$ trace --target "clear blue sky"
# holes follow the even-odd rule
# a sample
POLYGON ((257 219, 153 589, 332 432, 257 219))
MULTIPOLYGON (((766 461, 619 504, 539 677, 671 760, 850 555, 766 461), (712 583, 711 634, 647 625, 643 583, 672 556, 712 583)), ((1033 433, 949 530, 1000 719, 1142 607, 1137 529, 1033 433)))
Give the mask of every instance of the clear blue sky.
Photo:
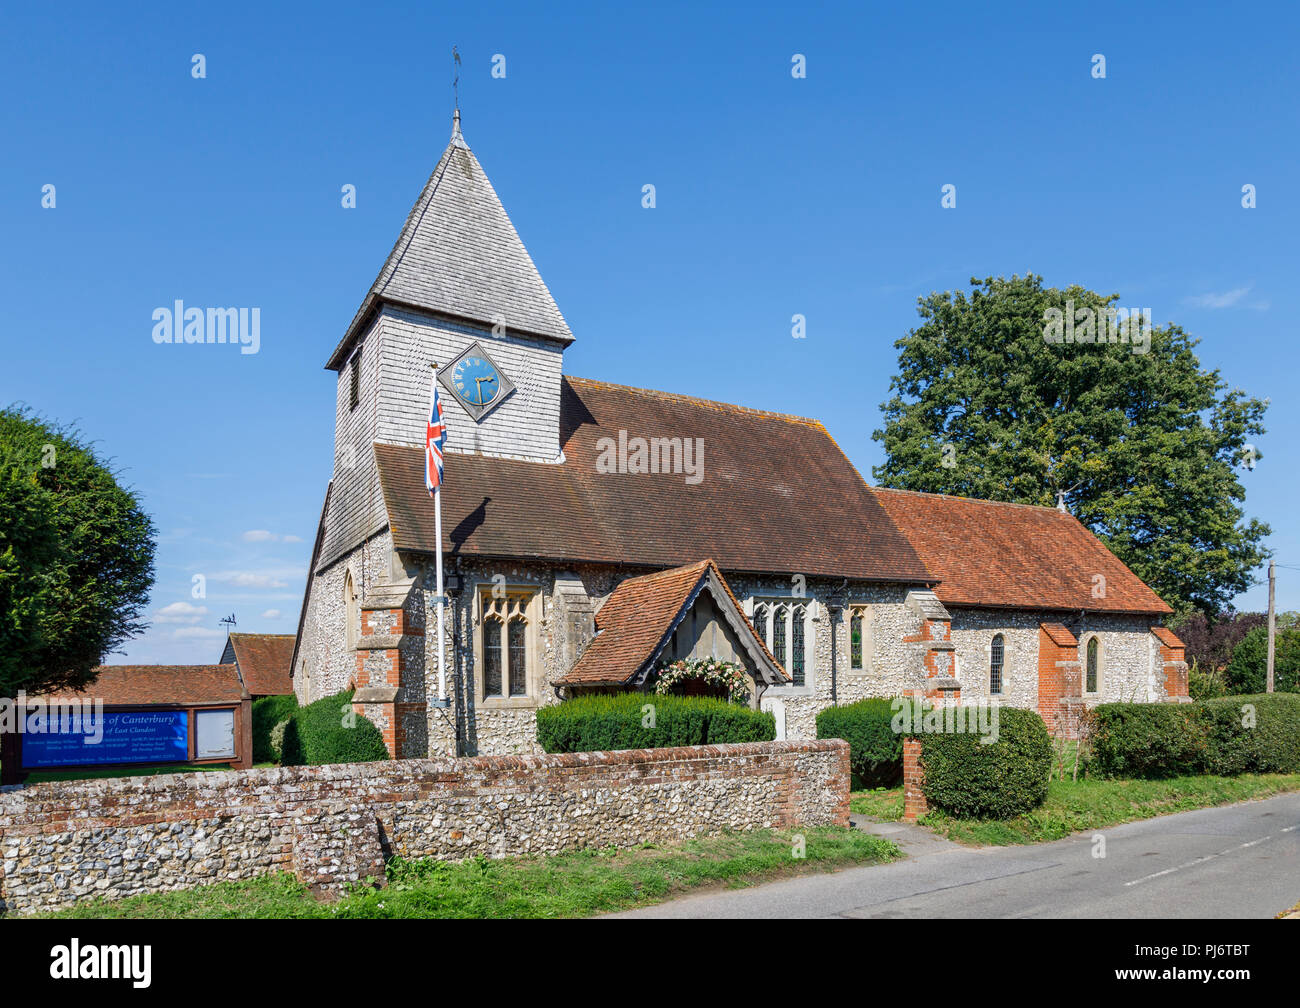
MULTIPOLYGON (((1300 567, 1300 529, 1294 495, 1300 452, 1295 321, 1285 321, 1297 271, 1297 8, 1277 2, 1214 11, 1197 5, 739 4, 702 14, 695 6, 372 4, 218 4, 187 12, 171 4, 9 6, 0 43, 0 228, 5 256, 0 291, 7 309, 0 402, 24 401, 51 418, 77 421, 139 491, 160 532, 152 631, 128 649, 129 661, 213 662, 224 637, 216 619, 235 610, 242 630, 292 632, 332 452, 333 375, 321 369, 379 268, 450 131, 450 46, 461 47, 464 130, 578 339, 565 355, 568 373, 821 417, 864 475, 883 459, 871 437, 896 363, 893 342, 916 322, 916 297, 988 275, 1039 272, 1049 285, 1085 284, 1199 336, 1202 362, 1271 404, 1263 462, 1245 476, 1248 513, 1270 522, 1279 562, 1300 567), (153 344, 151 312, 180 298, 188 304, 261 307, 262 352, 153 344), (940 186, 957 186, 957 210, 940 209, 940 186), (808 317, 807 340, 790 339, 792 314, 808 317), (191 599, 192 574, 207 575, 208 599, 191 599), (357 186, 357 209, 340 208, 342 185, 357 186), (807 56, 807 79, 791 78, 792 54, 807 56), (641 208, 643 184, 657 186, 657 209, 641 208), (191 78, 192 54, 206 56, 207 79, 191 78), (1257 186, 1258 208, 1239 205, 1245 183, 1257 186), (1107 57, 1105 80, 1090 76, 1094 52, 1107 57), (41 209, 43 185, 56 185, 57 208, 41 209), (489 74, 496 53, 507 57, 504 80, 489 74)), ((1281 570, 1279 607, 1300 609, 1300 571, 1281 570)), ((1241 608, 1263 608, 1259 587, 1237 600, 1241 608)))

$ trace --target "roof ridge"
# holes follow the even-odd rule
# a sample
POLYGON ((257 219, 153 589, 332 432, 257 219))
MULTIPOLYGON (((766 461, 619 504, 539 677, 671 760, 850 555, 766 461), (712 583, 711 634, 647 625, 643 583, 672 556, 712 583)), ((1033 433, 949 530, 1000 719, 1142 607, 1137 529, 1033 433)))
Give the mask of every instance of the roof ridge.
POLYGON ((738 412, 743 414, 767 417, 800 424, 825 431, 824 424, 819 420, 789 413, 764 410, 721 401, 651 389, 594 379, 583 378, 571 375, 564 375, 565 380, 589 386, 619 390, 671 401, 676 401, 709 407, 724 412, 738 412))
POLYGON ((938 493, 869 485, 869 490, 934 498, 942 498, 951 500, 964 501, 994 506, 1025 508, 1059 514, 1078 520, 1076 516, 1068 512, 1062 512, 1057 507, 1050 505, 1034 505, 1021 502, 997 501, 987 499, 955 494, 938 493))

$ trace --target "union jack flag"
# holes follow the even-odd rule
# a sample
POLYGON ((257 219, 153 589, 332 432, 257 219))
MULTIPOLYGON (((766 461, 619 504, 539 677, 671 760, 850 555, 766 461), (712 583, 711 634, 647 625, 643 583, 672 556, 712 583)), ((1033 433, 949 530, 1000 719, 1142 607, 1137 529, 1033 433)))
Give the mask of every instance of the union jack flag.
POLYGON ((431 402, 426 434, 426 487, 431 495, 441 487, 443 479, 443 456, 447 433, 447 429, 443 416, 443 409, 438 393, 436 368, 433 373, 431 393, 431 402))

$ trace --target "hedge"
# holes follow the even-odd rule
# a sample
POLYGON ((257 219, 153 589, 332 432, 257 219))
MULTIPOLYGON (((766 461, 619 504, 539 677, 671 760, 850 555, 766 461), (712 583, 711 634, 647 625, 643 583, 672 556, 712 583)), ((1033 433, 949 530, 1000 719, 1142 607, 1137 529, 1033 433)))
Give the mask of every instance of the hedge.
POLYGON ((868 698, 844 705, 831 707, 818 713, 816 721, 818 739, 837 738, 849 742, 851 770, 856 778, 855 787, 888 787, 897 785, 902 780, 902 735, 894 732, 892 724, 895 713, 893 700, 889 698, 868 698))
POLYGON ((1205 773, 1227 776, 1249 773, 1300 773, 1300 694, 1276 693, 1224 697, 1191 704, 1109 704, 1097 706, 1093 743, 1095 765, 1103 775, 1117 777, 1165 777, 1205 773))
POLYGON ((924 776, 923 789, 929 804, 957 816, 989 818, 1010 818, 1042 805, 1047 796, 1053 748, 1045 725, 1037 712, 1004 706, 997 708, 997 741, 985 745, 981 733, 969 731, 920 735, 924 776))
POLYGON ((379 729, 367 718, 352 713, 350 703, 353 692, 349 690, 298 708, 289 719, 283 737, 281 764, 286 766, 368 762, 389 759, 388 753, 379 729))
POLYGON ((637 693, 581 696, 537 710, 537 740, 546 753, 559 753, 767 741, 775 739, 775 716, 712 698, 665 696, 637 693))
MULTIPOLYGON (((280 746, 272 736, 276 727, 287 722, 299 707, 296 694, 263 697, 252 702, 253 763, 279 762, 281 758, 280 746)), ((282 737, 283 731, 276 733, 282 737)))
POLYGON ((1111 703, 1099 705, 1093 709, 1094 725, 1091 736, 1092 766, 1103 776, 1125 778, 1158 778, 1200 773, 1206 764, 1208 749, 1208 736, 1205 725, 1198 714, 1199 704, 1159 703, 1111 703))

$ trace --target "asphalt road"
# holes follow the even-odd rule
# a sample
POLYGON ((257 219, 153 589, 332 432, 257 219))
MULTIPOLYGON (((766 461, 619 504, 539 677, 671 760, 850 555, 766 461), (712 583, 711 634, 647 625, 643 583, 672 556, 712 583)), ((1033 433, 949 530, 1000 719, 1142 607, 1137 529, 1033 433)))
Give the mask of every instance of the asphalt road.
POLYGON ((783 881, 747 889, 706 893, 614 916, 688 918, 928 918, 1269 918, 1300 902, 1300 792, 1260 801, 1167 816, 1104 830, 1105 857, 1095 857, 1093 834, 1082 834, 1044 845, 974 849, 930 841, 903 845, 910 855, 905 861, 783 881))

